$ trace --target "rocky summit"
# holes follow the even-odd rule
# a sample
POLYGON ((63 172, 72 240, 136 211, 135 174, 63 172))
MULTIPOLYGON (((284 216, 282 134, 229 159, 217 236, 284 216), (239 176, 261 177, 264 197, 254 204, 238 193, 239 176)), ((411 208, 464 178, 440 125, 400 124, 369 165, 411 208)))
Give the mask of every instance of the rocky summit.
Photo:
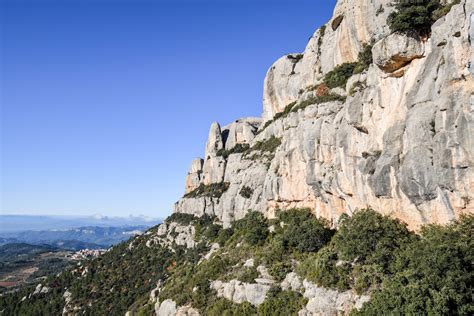
POLYGON ((82 260, 72 268, 16 290, 0 292, 0 315, 154 315, 161 316, 282 315, 473 315, 474 201, 473 143, 474 81, 474 0, 427 0, 405 1, 373 0, 338 0, 331 20, 316 31, 309 41, 304 52, 283 56, 270 67, 264 81, 262 118, 241 118, 225 126, 215 123, 211 125, 204 156, 193 160, 186 178, 184 196, 175 204, 174 211, 163 223, 108 250, 97 258, 82 260))
POLYGON ((204 158, 193 160, 186 181, 186 195, 176 203, 174 212, 202 215, 216 215, 227 227, 234 220, 243 218, 249 209, 259 211, 271 219, 277 209, 300 207, 310 208, 316 216, 327 219, 335 225, 342 214, 352 214, 358 209, 369 207, 378 212, 400 219, 414 229, 428 223, 448 223, 462 214, 474 212, 473 125, 474 94, 474 18, 472 1, 456 1, 449 12, 434 22, 429 36, 393 32, 387 24, 390 14, 395 11, 394 1, 338 0, 331 20, 314 33, 303 52, 283 56, 270 67, 264 81, 262 118, 243 118, 223 127, 216 123, 211 125, 204 158), (221 189, 211 194, 204 189, 212 187, 221 189), (361 61, 362 55, 369 55, 369 61, 361 61))

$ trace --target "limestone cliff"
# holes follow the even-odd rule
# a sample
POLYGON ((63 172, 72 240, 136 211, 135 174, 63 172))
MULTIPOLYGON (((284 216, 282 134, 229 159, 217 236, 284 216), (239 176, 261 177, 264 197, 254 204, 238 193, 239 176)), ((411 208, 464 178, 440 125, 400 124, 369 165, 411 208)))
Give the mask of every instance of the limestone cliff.
POLYGON ((386 25, 387 17, 393 9, 393 0, 339 0, 330 21, 314 33, 303 53, 283 56, 270 67, 264 81, 262 118, 240 119, 222 128, 216 122, 211 126, 204 159, 194 159, 186 180, 186 195, 175 204, 175 212, 216 215, 225 225, 244 216, 250 208, 273 217, 274 210, 295 207, 306 207, 335 223, 341 214, 367 207, 402 220, 415 229, 424 223, 446 223, 464 213, 474 213, 473 137, 474 133, 474 60, 474 1, 462 0, 434 24, 430 38, 420 38, 391 33, 386 25), (365 70, 352 76, 344 87, 330 89, 321 84, 325 75, 338 65, 356 61, 365 43, 372 43, 373 63, 365 70))

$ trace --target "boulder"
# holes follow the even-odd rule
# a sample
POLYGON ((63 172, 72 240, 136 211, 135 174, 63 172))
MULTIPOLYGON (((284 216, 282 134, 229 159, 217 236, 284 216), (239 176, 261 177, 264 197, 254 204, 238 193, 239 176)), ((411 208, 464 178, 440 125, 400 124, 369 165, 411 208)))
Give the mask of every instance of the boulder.
POLYGON ((376 65, 382 70, 387 73, 392 73, 409 64, 412 60, 423 57, 424 53, 424 45, 417 36, 412 36, 396 33, 394 33, 386 37, 375 43, 372 49, 373 59, 376 65))
POLYGON ((170 299, 166 299, 160 304, 158 301, 155 305, 155 311, 157 316, 175 316, 177 312, 177 309, 176 302, 170 299))

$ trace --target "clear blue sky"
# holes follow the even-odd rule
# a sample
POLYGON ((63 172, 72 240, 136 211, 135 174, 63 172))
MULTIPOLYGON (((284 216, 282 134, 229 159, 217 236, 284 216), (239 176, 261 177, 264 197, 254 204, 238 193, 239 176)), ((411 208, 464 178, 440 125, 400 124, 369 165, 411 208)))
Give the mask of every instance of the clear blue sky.
POLYGON ((330 18, 336 0, 228 0, 214 1, 196 0, 152 1, 72 0, 42 1, 0 0, 1 46, 1 121, 2 191, 1 212, 5 214, 39 214, 84 215, 98 213, 109 215, 145 214, 152 216, 166 216, 171 212, 173 203, 183 194, 185 177, 189 164, 194 157, 202 156, 210 124, 214 121, 226 124, 240 117, 260 115, 264 75, 271 64, 283 54, 303 51, 308 39, 316 29, 330 18))

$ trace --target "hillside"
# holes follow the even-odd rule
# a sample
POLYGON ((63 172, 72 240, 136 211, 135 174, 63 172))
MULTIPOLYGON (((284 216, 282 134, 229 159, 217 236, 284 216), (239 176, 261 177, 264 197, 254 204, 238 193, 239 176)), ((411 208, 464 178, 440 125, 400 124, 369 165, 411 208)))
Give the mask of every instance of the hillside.
POLYGON ((166 222, 131 240, 114 247, 99 258, 83 262, 78 266, 46 280, 38 286, 30 286, 2 297, 0 301, 0 310, 5 315, 109 315, 152 315, 237 315, 280 315, 349 314, 378 315, 382 313, 423 314, 451 314, 468 315, 474 312, 471 294, 474 274, 472 270, 474 217, 470 216, 448 226, 431 226, 423 229, 421 235, 411 232, 401 223, 370 210, 357 211, 353 217, 343 217, 337 231, 331 229, 325 221, 316 219, 308 210, 296 209, 278 213, 275 219, 267 220, 258 212, 251 212, 227 229, 218 224, 217 219, 205 216, 199 218, 185 214, 173 214, 166 222))
POLYGON ((72 252, 49 245, 34 245, 23 243, 8 243, 10 244, 0 246, 0 292, 8 291, 17 286, 27 283, 34 284, 46 276, 55 274, 60 272, 76 263, 76 261, 71 258, 72 252))
POLYGON ((474 58, 474 4, 471 0, 401 2, 385 0, 338 0, 331 20, 315 32, 303 53, 285 55, 272 65, 265 77, 262 118, 244 118, 222 127, 217 123, 212 124, 206 146, 205 157, 193 160, 186 179, 184 196, 175 204, 174 213, 161 224, 112 248, 96 259, 83 261, 74 267, 31 286, 3 295, 0 299, 0 315, 298 315, 474 315, 473 291, 474 229, 473 134, 474 70, 470 63, 474 58))

